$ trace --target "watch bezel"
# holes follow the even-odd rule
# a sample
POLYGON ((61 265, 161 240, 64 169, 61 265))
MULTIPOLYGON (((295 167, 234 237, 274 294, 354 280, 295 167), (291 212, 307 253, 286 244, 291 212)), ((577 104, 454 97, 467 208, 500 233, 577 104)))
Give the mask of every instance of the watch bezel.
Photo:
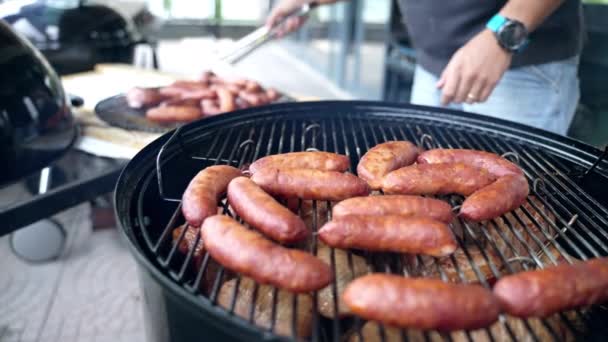
POLYGON ((526 44, 529 33, 527 29, 524 24, 516 20, 507 19, 505 23, 500 27, 496 33, 497 38, 500 45, 507 50, 511 52, 517 52, 523 48, 526 44), (519 42, 512 44, 508 44, 506 40, 513 40, 512 37, 506 37, 506 35, 512 27, 516 27, 523 30, 523 34, 519 42))

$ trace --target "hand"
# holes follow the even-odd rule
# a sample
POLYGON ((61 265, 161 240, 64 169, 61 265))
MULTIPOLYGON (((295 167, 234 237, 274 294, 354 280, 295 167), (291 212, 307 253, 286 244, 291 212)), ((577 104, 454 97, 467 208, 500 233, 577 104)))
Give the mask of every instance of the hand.
MULTIPOLYGON (((266 21, 266 27, 272 27, 279 23, 283 18, 303 5, 313 2, 313 0, 281 0, 272 10, 266 21)), ((276 36, 279 38, 299 29, 306 21, 307 17, 298 17, 296 18, 292 18, 288 20, 276 29, 276 36)))
POLYGON ((512 54, 501 48, 490 30, 485 29, 475 36, 455 53, 442 73, 437 85, 442 91, 442 105, 446 105, 452 102, 459 103, 465 102, 470 104, 476 102, 485 102, 504 73, 510 66, 512 59, 512 54))

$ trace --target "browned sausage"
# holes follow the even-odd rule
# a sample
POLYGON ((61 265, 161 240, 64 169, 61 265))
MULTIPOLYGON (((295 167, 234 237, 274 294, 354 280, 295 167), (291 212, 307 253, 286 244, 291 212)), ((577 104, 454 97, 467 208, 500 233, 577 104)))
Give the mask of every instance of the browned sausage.
POLYGON ((306 292, 320 289, 328 285, 332 279, 332 272, 329 266, 317 258, 305 252, 283 247, 265 238, 259 233, 246 228, 228 216, 216 215, 205 220, 201 230, 204 246, 214 260, 229 269, 242 274, 264 284, 271 284, 283 289, 294 292, 306 292))
POLYGON ((249 80, 246 82, 245 89, 246 91, 255 93, 261 91, 262 89, 259 83, 255 81, 249 80))
POLYGON ((369 194, 369 188, 365 182, 352 174, 332 171, 324 171, 312 169, 279 169, 263 168, 252 175, 251 179, 259 185, 267 192, 273 195, 285 198, 298 198, 312 200, 324 200, 337 201, 357 196, 361 196, 369 194))
POLYGON ((332 247, 347 249, 351 248, 375 251, 386 251, 429 255, 436 256, 444 256, 452 254, 457 249, 457 243, 450 229, 445 223, 426 217, 405 217, 397 215, 386 215, 382 216, 372 215, 351 215, 332 220, 325 224, 318 232, 320 240, 332 247))
POLYGON ((217 93, 215 90, 207 89, 198 89, 194 90, 191 90, 183 92, 180 96, 181 99, 191 99, 201 101, 199 100, 206 99, 213 99, 217 98, 217 93))
POLYGON ((475 150, 463 149, 434 149, 421 153, 416 160, 420 164, 455 163, 463 163, 480 168, 485 169, 496 178, 506 175, 523 175, 523 172, 519 166, 496 154, 488 152, 475 150))
POLYGON ((182 212, 185 218, 190 225, 196 227, 200 227, 205 218, 216 214, 219 200, 226 191, 231 180, 241 175, 240 169, 225 165, 217 165, 208 167, 199 172, 190 182, 182 197, 182 212))
POLYGON ((459 215, 468 220, 475 221, 479 221, 491 219, 516 209, 524 203, 529 193, 529 188, 528 183, 525 177, 520 175, 508 175, 500 178, 493 183, 477 191, 467 198, 463 203, 459 215))
POLYGON ((159 106, 166 107, 179 106, 194 107, 198 107, 199 105, 199 101, 195 99, 170 98, 172 99, 163 100, 159 105, 159 106))
POLYGON ((372 196, 351 198, 343 201, 335 205, 332 210, 333 219, 349 215, 390 215, 413 216, 425 216, 447 223, 451 223, 454 217, 451 206, 447 203, 440 200, 418 196, 398 195, 387 195, 383 196, 372 196))
POLYGON ((226 89, 222 88, 218 88, 217 90, 217 94, 219 101, 219 107, 222 112, 226 112, 233 111, 236 109, 235 99, 235 95, 233 93, 226 89))
POLYGON ((308 231, 302 219, 284 207, 252 181, 245 177, 239 177, 232 180, 229 185, 227 195, 229 203, 243 220, 267 236, 274 240, 285 243, 290 243, 299 241, 307 237, 308 231))
POLYGON ((527 271, 504 277, 497 282, 493 290, 495 295, 501 303, 503 310, 512 315, 520 317, 545 317, 557 312, 608 301, 608 258, 599 258, 573 264, 563 264, 541 270, 527 271))
POLYGON ((354 313, 364 318, 406 328, 431 329, 446 331, 465 329, 476 329, 488 326, 497 320, 500 308, 498 302, 489 290, 477 285, 451 284, 434 279, 414 278, 406 278, 394 275, 382 274, 372 274, 357 279, 350 283, 343 294, 343 299, 354 313))
POLYGON ((358 176, 367 181, 371 188, 375 190, 382 188, 382 181, 385 175, 392 171, 414 163, 419 152, 419 148, 415 145, 408 141, 389 141, 375 146, 363 155, 357 167, 358 176))
POLYGON ((350 164, 349 158, 347 156, 329 152, 313 151, 309 152, 294 152, 267 156, 257 160, 249 166, 250 172, 255 173, 263 168, 275 168, 279 169, 288 168, 293 168, 314 169, 326 171, 336 171, 343 172, 347 170, 350 164))
POLYGON ((158 104, 167 97, 160 93, 158 89, 152 88, 140 88, 136 87, 129 90, 126 95, 126 99, 129 107, 135 108, 139 108, 153 106, 158 104))
POLYGON ((184 106, 164 106, 152 108, 146 111, 146 118, 152 121, 160 123, 185 122, 188 122, 196 120, 202 117, 202 112, 198 107, 184 106))
POLYGON ((383 188, 384 192, 391 194, 397 193, 402 194, 423 195, 446 194, 460 194, 466 196, 483 187, 491 183, 496 179, 485 170, 462 163, 442 163, 440 164, 420 164, 408 166, 394 171, 385 176, 383 183, 383 188))
POLYGON ((211 83, 211 81, 212 77, 216 76, 214 72, 210 71, 204 71, 199 78, 199 81, 202 83, 207 84, 211 83))

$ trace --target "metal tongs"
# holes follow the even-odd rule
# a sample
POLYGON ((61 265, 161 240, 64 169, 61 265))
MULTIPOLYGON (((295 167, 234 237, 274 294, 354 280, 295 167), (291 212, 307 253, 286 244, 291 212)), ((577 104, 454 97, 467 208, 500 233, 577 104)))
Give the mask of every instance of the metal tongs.
POLYGON ((303 5, 298 9, 286 16, 278 23, 274 26, 270 28, 266 26, 262 26, 251 33, 236 41, 232 49, 219 57, 220 60, 231 64, 233 64, 237 62, 267 42, 275 38, 277 28, 283 25, 288 20, 295 17, 302 17, 308 15, 310 11, 314 9, 317 5, 314 1, 312 3, 303 5))

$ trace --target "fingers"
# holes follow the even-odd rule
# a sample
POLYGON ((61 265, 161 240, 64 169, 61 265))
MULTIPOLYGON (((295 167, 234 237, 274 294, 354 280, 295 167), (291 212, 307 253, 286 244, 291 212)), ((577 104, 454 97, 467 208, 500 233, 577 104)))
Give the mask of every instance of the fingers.
POLYGON ((441 85, 440 89, 442 89, 441 103, 444 107, 453 101, 457 93, 460 81, 460 76, 455 67, 450 64, 449 63, 441 77, 440 81, 438 82, 438 86, 441 85))
POLYGON ((468 104, 472 104, 476 102, 483 102, 481 99, 481 95, 485 87, 485 83, 483 80, 479 79, 474 82, 466 93, 465 98, 465 102, 468 104))
POLYGON ((497 81, 490 81, 492 82, 487 82, 485 83, 483 88, 480 92, 479 98, 479 102, 483 102, 487 101, 487 100, 493 91, 497 83, 497 81))

